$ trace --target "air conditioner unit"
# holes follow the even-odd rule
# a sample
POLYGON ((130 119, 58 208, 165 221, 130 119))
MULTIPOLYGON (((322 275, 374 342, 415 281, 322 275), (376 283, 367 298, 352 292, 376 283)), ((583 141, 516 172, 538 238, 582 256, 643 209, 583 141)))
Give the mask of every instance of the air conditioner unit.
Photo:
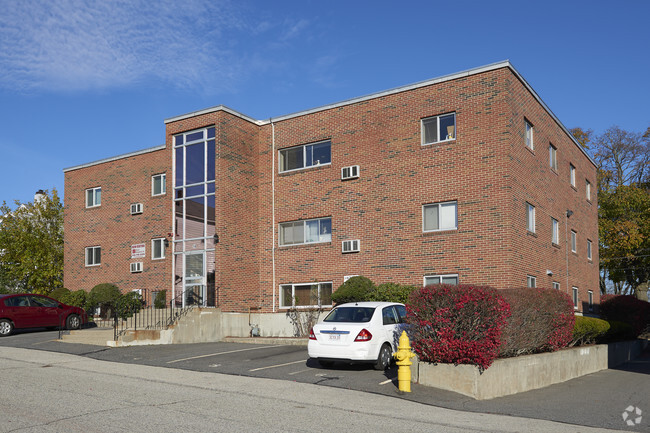
POLYGON ((142 262, 132 262, 134 263, 130 263, 130 269, 131 273, 135 273, 142 272, 142 262))
POLYGON ((360 240, 344 240, 346 241, 342 241, 342 253, 348 253, 359 252, 360 250, 360 240))
POLYGON ((130 212, 132 215, 137 214, 139 214, 143 212, 143 204, 141 203, 135 203, 130 205, 130 212))
POLYGON ((343 167, 341 170, 341 179, 343 180, 354 179, 359 177, 359 166, 357 165, 352 165, 354 166, 343 167))

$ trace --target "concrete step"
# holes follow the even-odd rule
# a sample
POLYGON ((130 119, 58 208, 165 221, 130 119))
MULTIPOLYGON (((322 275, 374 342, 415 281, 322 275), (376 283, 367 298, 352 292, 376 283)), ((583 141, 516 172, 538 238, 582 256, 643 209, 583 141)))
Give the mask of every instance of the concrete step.
POLYGON ((67 334, 62 335, 61 341, 68 343, 84 344, 102 346, 107 346, 107 342, 113 341, 114 336, 114 332, 112 328, 88 328, 86 329, 74 330, 67 334))

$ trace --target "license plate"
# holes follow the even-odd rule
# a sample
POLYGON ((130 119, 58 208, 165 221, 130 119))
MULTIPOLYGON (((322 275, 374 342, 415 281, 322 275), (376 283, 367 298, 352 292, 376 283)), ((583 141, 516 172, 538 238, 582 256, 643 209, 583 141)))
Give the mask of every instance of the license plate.
POLYGON ((340 341, 340 334, 330 334, 329 336, 329 340, 332 341, 340 341))

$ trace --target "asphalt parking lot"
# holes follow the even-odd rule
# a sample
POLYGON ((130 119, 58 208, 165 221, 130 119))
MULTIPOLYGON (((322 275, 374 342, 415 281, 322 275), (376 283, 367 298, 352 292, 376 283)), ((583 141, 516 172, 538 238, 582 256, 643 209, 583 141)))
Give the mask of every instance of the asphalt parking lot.
POLYGON ((376 371, 369 365, 351 365, 340 363, 331 368, 323 368, 317 363, 308 359, 306 346, 250 344, 221 342, 183 345, 138 346, 114 348, 57 342, 58 331, 27 331, 0 339, 0 347, 8 346, 69 353, 112 362, 142 364, 162 367, 301 382, 382 394, 435 406, 474 412, 502 414, 557 421, 572 424, 622 430, 650 432, 650 353, 646 353, 640 358, 613 370, 606 370, 542 389, 486 401, 477 401, 455 393, 413 384, 411 393, 401 395, 397 390, 397 372, 395 366, 383 372, 376 371), (643 423, 630 428, 623 422, 622 413, 630 404, 644 411, 643 423))

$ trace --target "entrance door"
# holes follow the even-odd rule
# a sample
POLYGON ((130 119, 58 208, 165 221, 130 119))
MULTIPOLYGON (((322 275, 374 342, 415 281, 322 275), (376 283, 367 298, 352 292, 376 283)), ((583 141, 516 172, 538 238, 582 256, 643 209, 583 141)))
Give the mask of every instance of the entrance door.
POLYGON ((205 265, 205 256, 203 252, 193 252, 184 254, 185 260, 185 274, 183 292, 183 307, 192 305, 205 306, 206 296, 205 265))

